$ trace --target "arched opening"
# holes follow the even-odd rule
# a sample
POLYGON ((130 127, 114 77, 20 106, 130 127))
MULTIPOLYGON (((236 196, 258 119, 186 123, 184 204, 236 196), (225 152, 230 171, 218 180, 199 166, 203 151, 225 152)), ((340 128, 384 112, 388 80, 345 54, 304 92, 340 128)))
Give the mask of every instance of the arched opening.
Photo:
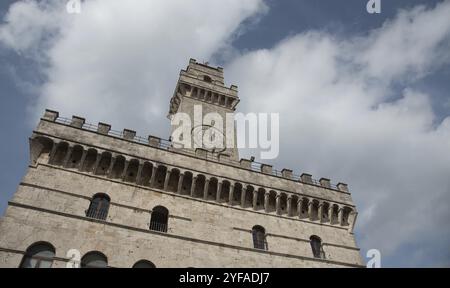
POLYGON ((225 96, 224 95, 220 95, 219 101, 219 105, 225 106, 225 96))
POLYGON ((298 213, 298 196, 294 195, 291 198, 291 208, 289 212, 291 213, 287 216, 298 216, 297 211, 298 213))
POLYGON ((271 190, 269 193, 268 213, 277 211, 276 210, 276 201, 277 193, 275 191, 271 190))
POLYGON ((221 192, 219 202, 223 203, 227 203, 229 200, 230 186, 231 188, 230 182, 226 180, 224 180, 221 185, 222 185, 221 190, 221 192))
POLYGON ((108 267, 108 263, 107 258, 103 253, 96 251, 92 251, 87 253, 82 257, 81 262, 81 268, 106 268, 108 267))
POLYGON ((107 195, 103 193, 99 193, 94 195, 92 199, 89 207, 86 213, 86 217, 102 220, 106 220, 108 214, 110 202, 110 197, 107 195))
POLYGON ((313 256, 316 258, 324 258, 324 254, 322 250, 322 243, 321 239, 317 236, 314 235, 310 237, 310 242, 312 250, 313 256))
POLYGON ((256 210, 262 210, 264 209, 265 195, 266 192, 265 189, 261 188, 259 188, 257 192, 256 210))
POLYGON ((317 200, 313 200, 312 203, 312 208, 311 213, 313 214, 308 216, 310 216, 310 220, 313 220, 314 221, 319 219, 318 215, 318 211, 319 203, 317 200))
POLYGON ((197 87, 194 87, 192 91, 191 96, 193 98, 198 98, 198 91, 197 87))
POLYGON ((305 198, 303 198, 302 201, 301 207, 301 211, 300 218, 305 219, 303 218, 308 218, 309 216, 308 211, 309 203, 309 199, 305 198))
POLYGON ((94 168, 97 158, 97 150, 93 149, 89 149, 85 158, 82 169, 80 170, 87 172, 92 172, 94 168))
POLYGON ((164 189, 164 184, 167 171, 167 167, 162 165, 159 165, 156 171, 154 183, 154 188, 160 189, 164 189))
POLYGON ((131 159, 129 163, 127 169, 124 179, 127 182, 133 183, 136 182, 138 170, 139 168, 139 160, 135 159, 131 159))
POLYGON ((329 222, 329 213, 328 213, 330 206, 328 202, 324 202, 322 208, 322 222, 329 222))
POLYGON ((168 217, 169 213, 168 209, 162 206, 157 206, 152 209, 150 225, 150 230, 162 232, 167 232, 168 224, 168 217))
POLYGON ((262 226, 257 225, 252 228, 252 232, 253 244, 254 248, 257 249, 268 250, 266 239, 265 230, 262 226))
POLYGON ((172 169, 170 175, 167 189, 171 192, 177 192, 180 175, 180 171, 177 169, 172 169))
POLYGON ((194 192, 192 196, 198 198, 202 198, 203 196, 205 185, 205 183, 206 179, 204 175, 200 174, 196 176, 195 187, 194 192))
POLYGON ((114 162, 113 167, 110 173, 110 178, 117 179, 117 178, 121 178, 124 171, 125 165, 125 157, 121 155, 119 155, 115 157, 115 161, 114 162))
POLYGON ((183 195, 190 195, 191 187, 192 187, 193 175, 191 172, 185 172, 184 174, 182 186, 181 193, 183 195))
POLYGON ((153 167, 152 163, 148 162, 145 162, 142 169, 140 181, 139 180, 139 185, 147 186, 148 187, 150 186, 150 182, 153 171, 153 167))
POLYGON ((198 99, 203 100, 205 97, 205 90, 201 89, 199 90, 198 99))
POLYGON ((207 194, 207 200, 215 201, 216 199, 218 188, 218 182, 217 178, 213 177, 209 180, 209 182, 207 194))
POLYGON ((101 155, 101 158, 98 166, 96 169, 95 174, 98 175, 106 175, 107 172, 111 164, 112 157, 111 153, 107 152, 103 152, 101 155))
POLYGON ((64 164, 64 160, 68 152, 68 147, 69 147, 68 143, 64 142, 60 142, 57 146, 54 155, 53 154, 52 164, 61 166, 62 165, 64 164))
POLYGON ((77 168, 80 163, 81 160, 83 155, 83 147, 79 145, 77 145, 73 147, 67 163, 66 164, 66 168, 77 168))
POLYGON ((155 263, 154 265, 151 261, 145 260, 141 260, 139 261, 138 261, 134 264, 132 268, 156 268, 155 263))
POLYGON ((216 104, 218 104, 219 100, 219 95, 216 93, 214 93, 212 102, 216 104))
POLYGON ((210 92, 206 94, 206 96, 205 101, 210 102, 212 101, 212 93, 210 92))
POLYGON ((337 224, 338 222, 339 206, 335 204, 334 203, 332 210, 333 208, 332 213, 332 218, 330 219, 330 223, 333 224, 337 224))
POLYGON ((232 98, 228 97, 226 99, 226 106, 227 108, 231 108, 233 100, 232 98))
POLYGON ((50 154, 54 145, 52 140, 50 138, 44 137, 35 137, 37 138, 33 138, 30 142, 31 146, 31 151, 30 151, 33 163, 35 163, 39 161, 43 163, 48 163, 50 154))
POLYGON ((26 251, 25 255, 24 255, 19 268, 51 268, 55 254, 55 248, 50 243, 46 242, 38 242, 29 246, 26 251))
POLYGON ((280 215, 286 215, 287 213, 287 195, 285 193, 281 193, 280 196, 280 215))
POLYGON ((246 208, 253 207, 253 195, 254 187, 250 185, 247 185, 246 190, 245 188, 244 204, 243 208, 246 208))
POLYGON ((233 194, 233 198, 232 205, 239 205, 241 204, 242 190, 242 184, 240 183, 235 183, 234 188, 233 194))
POLYGON ((342 225, 345 226, 349 226, 349 218, 350 214, 352 211, 352 209, 348 207, 344 207, 343 210, 342 221, 342 225))

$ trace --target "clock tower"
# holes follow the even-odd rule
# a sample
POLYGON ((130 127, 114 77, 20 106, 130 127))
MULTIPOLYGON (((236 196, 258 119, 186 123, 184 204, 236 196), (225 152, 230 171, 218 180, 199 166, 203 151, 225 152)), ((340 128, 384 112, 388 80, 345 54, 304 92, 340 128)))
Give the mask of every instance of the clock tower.
POLYGON ((211 67, 207 63, 203 64, 199 63, 194 59, 190 59, 187 69, 181 71, 170 105, 168 118, 171 120, 172 130, 172 140, 174 143, 174 147, 183 148, 184 151, 195 153, 198 148, 206 151, 208 157, 224 157, 234 161, 238 161, 238 152, 236 148, 236 129, 234 121, 234 112, 239 101, 237 89, 237 86, 233 85, 226 87, 224 81, 223 69, 220 67, 211 67), (176 117, 181 114, 185 115, 182 121, 178 121, 182 117, 176 117), (185 129, 179 128, 182 124, 185 129))

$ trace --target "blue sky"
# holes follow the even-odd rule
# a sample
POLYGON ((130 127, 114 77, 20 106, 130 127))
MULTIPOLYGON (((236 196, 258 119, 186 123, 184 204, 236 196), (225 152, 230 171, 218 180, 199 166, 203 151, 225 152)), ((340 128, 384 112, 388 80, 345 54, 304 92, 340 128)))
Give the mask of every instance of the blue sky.
POLYGON ((41 1, 1 1, 0 6, 0 70, 2 130, 0 176, 0 214, 5 209, 28 165, 28 139, 45 107, 56 109, 69 118, 73 114, 84 116, 91 122, 103 121, 111 123, 115 129, 132 128, 142 134, 168 135, 167 107, 179 70, 185 67, 190 57, 225 67, 226 83, 240 86, 241 112, 261 111, 280 112, 282 153, 272 163, 278 168, 288 167, 294 170, 349 183, 353 198, 359 211, 356 235, 364 257, 366 249, 380 248, 384 266, 450 266, 450 232, 448 228, 450 188, 450 160, 448 150, 450 142, 450 64, 450 23, 446 18, 449 1, 382 0, 382 14, 367 14, 365 0, 231 1, 225 5, 214 1, 179 4, 165 1, 143 4, 133 1, 85 1, 81 15, 70 15, 64 12, 64 1, 41 1), (161 17, 153 11, 170 13, 172 17, 161 17))

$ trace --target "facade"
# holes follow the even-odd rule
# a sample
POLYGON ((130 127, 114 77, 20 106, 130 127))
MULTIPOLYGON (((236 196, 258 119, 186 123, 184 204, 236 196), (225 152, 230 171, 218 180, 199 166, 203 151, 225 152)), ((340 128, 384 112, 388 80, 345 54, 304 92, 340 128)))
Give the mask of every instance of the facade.
MULTIPOLYGON (((346 184, 332 185, 328 179, 315 180, 308 173, 298 176, 287 168, 279 172, 270 166, 239 158, 237 149, 183 149, 175 148, 172 142, 152 136, 141 138, 132 130, 115 131, 107 124, 90 125, 83 118, 75 116, 70 119, 59 117, 58 112, 47 110, 30 137, 30 162, 28 170, 0 221, 0 267, 266 267, 362 267, 363 263, 353 233, 357 213, 346 184)), ((192 113, 193 105, 198 103, 204 110, 220 113, 233 113, 239 101, 236 86, 224 87, 223 69, 198 63, 191 59, 187 69, 182 71, 170 104, 169 119, 177 112, 192 113)))

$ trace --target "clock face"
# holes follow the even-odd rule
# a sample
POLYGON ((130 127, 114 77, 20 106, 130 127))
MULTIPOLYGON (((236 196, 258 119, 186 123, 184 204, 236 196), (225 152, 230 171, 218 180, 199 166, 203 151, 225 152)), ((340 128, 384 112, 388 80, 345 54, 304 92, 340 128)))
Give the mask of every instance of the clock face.
POLYGON ((216 153, 222 152, 226 150, 225 145, 225 136, 223 132, 216 128, 210 125, 199 125, 193 128, 191 132, 193 139, 194 143, 194 147, 200 147, 209 151, 216 153))

